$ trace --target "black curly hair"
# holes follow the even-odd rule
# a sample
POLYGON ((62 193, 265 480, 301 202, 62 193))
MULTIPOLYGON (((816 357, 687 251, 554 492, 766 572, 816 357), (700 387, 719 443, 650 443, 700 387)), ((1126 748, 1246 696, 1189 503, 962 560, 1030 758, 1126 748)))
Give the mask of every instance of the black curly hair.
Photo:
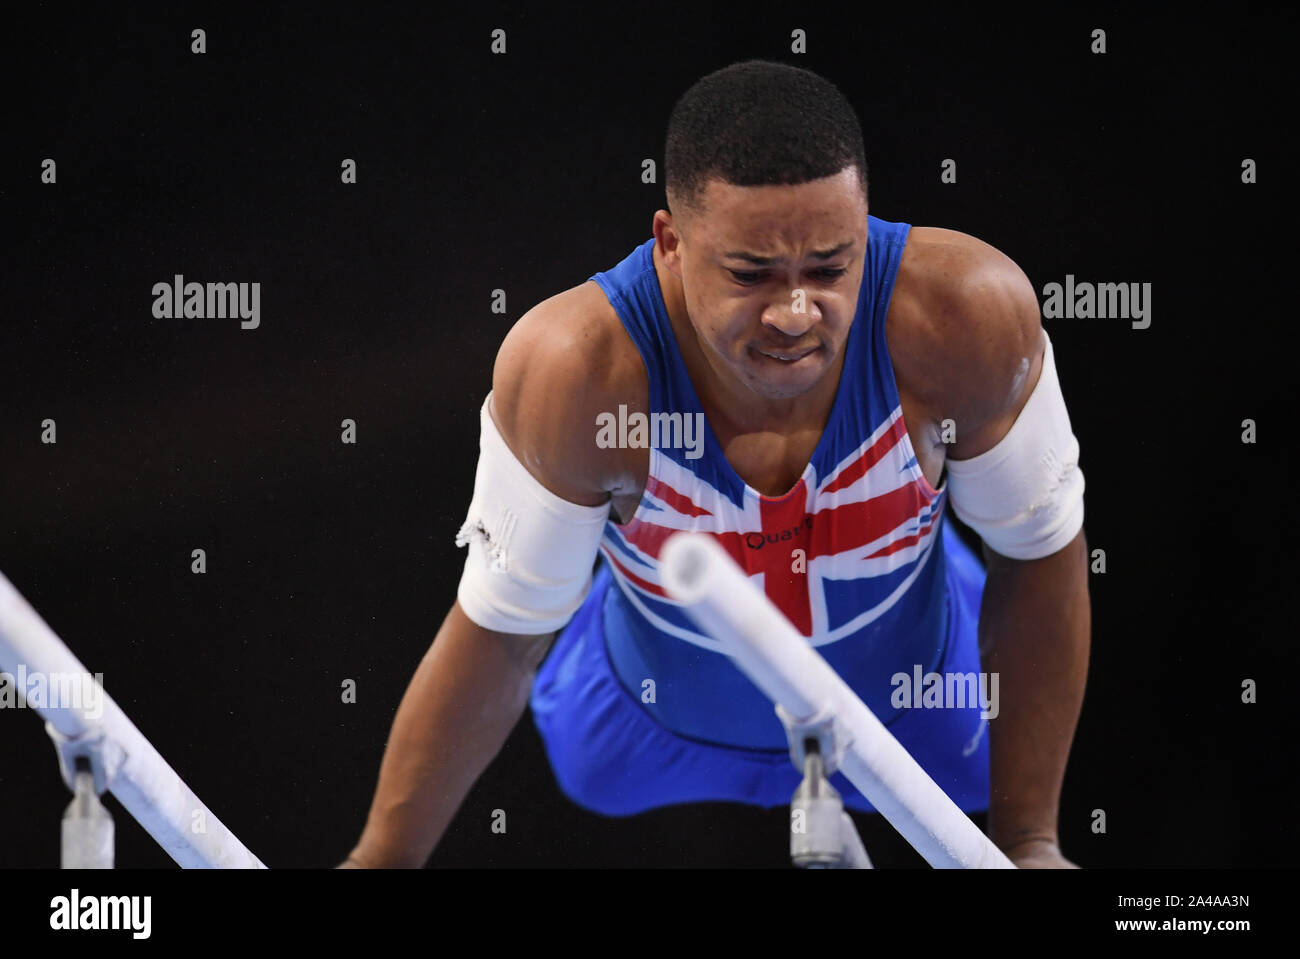
POLYGON ((867 166, 860 124, 850 103, 832 82, 808 70, 772 61, 752 59, 722 68, 701 78, 679 98, 669 118, 665 149, 665 187, 671 213, 702 212, 701 198, 708 181, 715 178, 737 186, 796 184, 835 175, 849 165, 856 165, 865 200, 867 193, 867 166))

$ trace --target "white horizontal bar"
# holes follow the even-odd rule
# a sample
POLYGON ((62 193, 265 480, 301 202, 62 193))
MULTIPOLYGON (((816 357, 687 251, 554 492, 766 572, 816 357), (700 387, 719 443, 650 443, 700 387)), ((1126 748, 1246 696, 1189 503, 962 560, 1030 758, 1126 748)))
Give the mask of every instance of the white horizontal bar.
POLYGON ((678 533, 668 539, 661 554, 661 579, 667 591, 704 630, 721 642, 743 672, 795 720, 808 721, 825 708, 833 712, 852 738, 840 762, 841 771, 934 868, 1015 868, 1013 864, 937 785, 853 691, 719 545, 706 533, 678 533))
MULTIPOLYGON (((55 731, 69 740, 84 740, 102 733, 105 743, 104 753, 122 754, 122 762, 106 762, 107 788, 177 863, 184 867, 239 868, 266 868, 194 794, 102 688, 95 683, 103 713, 96 719, 83 703, 57 703, 31 706, 55 731)), ((16 674, 22 665, 28 674, 90 676, 89 672, 6 578, 0 572, 0 671, 16 674)))

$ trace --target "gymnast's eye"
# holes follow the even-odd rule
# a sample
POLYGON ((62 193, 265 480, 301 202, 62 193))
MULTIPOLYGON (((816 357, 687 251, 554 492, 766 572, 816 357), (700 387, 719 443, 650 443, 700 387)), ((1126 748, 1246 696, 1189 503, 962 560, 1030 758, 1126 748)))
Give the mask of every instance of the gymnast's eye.
MULTIPOLYGON (((763 280, 767 274, 763 272, 756 272, 729 270, 735 280, 742 285, 753 285, 763 280)), ((833 282, 847 273, 847 268, 824 268, 814 271, 815 275, 828 282, 833 282)))

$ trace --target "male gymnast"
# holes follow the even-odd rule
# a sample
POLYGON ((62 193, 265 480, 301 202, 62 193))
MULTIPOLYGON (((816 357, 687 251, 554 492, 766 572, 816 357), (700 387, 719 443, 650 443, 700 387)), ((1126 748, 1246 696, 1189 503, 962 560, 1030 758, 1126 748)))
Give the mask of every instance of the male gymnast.
MULTIPOLYGON (((483 407, 475 492, 457 541, 469 550, 457 597, 396 713, 367 824, 344 867, 423 866, 461 802, 530 704, 560 788, 580 806, 615 817, 675 803, 728 800, 768 807, 788 804, 801 777, 790 760, 785 730, 769 701, 663 591, 657 557, 666 538, 680 529, 713 534, 961 809, 988 812, 988 834, 1018 867, 1075 867, 1058 849, 1059 794, 1085 688, 1090 636, 1082 471, 1034 289, 1014 261, 967 234, 870 217, 863 138, 853 109, 833 83, 804 69, 752 60, 704 76, 673 107, 664 155, 668 209, 654 213, 652 237, 611 269, 528 310, 503 340, 483 407), (981 673, 998 676, 996 713, 978 701, 925 708, 899 690, 899 675, 981 673), (949 506, 983 540, 983 563, 944 521, 949 506)), ((851 809, 873 808, 838 771, 831 780, 851 809)))

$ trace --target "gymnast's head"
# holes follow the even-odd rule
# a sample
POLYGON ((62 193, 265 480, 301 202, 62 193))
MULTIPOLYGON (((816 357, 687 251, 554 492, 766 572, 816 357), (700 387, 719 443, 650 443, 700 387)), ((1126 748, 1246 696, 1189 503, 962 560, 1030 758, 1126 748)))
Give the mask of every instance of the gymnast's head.
POLYGON ((665 265, 680 283, 688 314, 712 367, 739 380, 765 399, 795 398, 811 390, 828 371, 845 344, 857 303, 867 239, 867 169, 860 125, 852 107, 832 82, 810 71, 770 61, 750 60, 726 67, 700 79, 677 101, 669 120, 665 150, 665 187, 669 208, 655 213, 653 229, 665 265))

